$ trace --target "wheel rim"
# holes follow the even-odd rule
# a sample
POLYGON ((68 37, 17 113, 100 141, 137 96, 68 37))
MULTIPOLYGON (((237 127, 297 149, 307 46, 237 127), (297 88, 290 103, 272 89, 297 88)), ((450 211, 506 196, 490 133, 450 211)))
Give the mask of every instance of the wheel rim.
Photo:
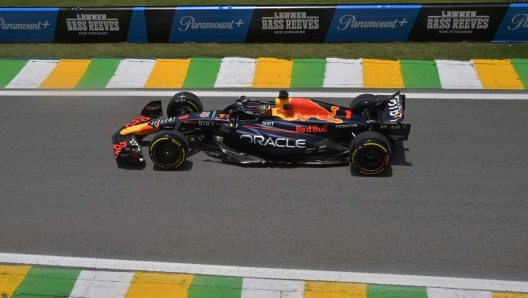
POLYGON ((356 159, 356 163, 361 170, 367 172, 375 172, 380 170, 384 166, 386 157, 385 153, 379 148, 374 146, 364 146, 357 154, 356 159))
POLYGON ((183 106, 181 109, 177 109, 176 111, 178 115, 184 115, 189 113, 194 112, 192 108, 187 106, 183 106))
POLYGON ((199 110, 195 107, 189 104, 189 103, 185 103, 181 108, 176 108, 171 111, 174 111, 170 113, 172 117, 173 116, 180 116, 194 112, 198 112, 199 110))
POLYGON ((171 166, 176 164, 180 161, 181 157, 181 153, 178 147, 171 143, 161 143, 163 144, 158 144, 154 149, 154 156, 158 162, 167 166, 171 166))

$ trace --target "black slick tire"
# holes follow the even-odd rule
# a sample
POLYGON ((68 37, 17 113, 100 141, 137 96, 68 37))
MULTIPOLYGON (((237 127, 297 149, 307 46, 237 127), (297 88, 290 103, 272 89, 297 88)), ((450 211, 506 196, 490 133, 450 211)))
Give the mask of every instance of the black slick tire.
POLYGON ((355 112, 360 113, 364 111, 365 110, 371 110, 378 102, 378 97, 372 94, 363 94, 358 96, 349 104, 349 108, 350 108, 355 112))
POLYGON ((160 168, 168 170, 180 167, 185 161, 188 155, 189 149, 189 144, 187 139, 184 135, 177 131, 164 131, 162 130, 155 135, 149 147, 149 155, 154 164, 160 168))
POLYGON ((390 144, 386 137, 378 132, 370 131, 366 131, 357 135, 352 141, 349 148, 350 156, 351 169, 365 175, 375 175, 380 173, 389 165, 392 153, 390 144))
POLYGON ((203 112, 203 106, 199 98, 194 94, 190 92, 179 92, 172 97, 167 107, 167 116, 170 117, 180 116, 180 115, 191 112, 203 112))

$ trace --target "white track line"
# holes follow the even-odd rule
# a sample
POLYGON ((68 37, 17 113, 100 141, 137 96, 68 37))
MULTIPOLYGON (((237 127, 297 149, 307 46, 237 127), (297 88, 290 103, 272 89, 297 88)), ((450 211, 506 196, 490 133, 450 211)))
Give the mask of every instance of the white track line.
POLYGON ((479 79, 478 75, 474 67, 472 62, 466 61, 437 60, 436 60, 436 63, 441 83, 443 89, 483 89, 482 84, 479 79))
POLYGON ((38 88, 42 83, 51 73, 55 68, 59 62, 59 60, 29 60, 28 62, 14 78, 10 82, 5 88, 7 89, 14 88, 38 88))
POLYGON ((300 281, 281 280, 265 279, 244 278, 242 287, 241 298, 303 298, 304 290, 304 282, 300 281))
MULTIPOLYGON (((34 96, 64 96, 77 97, 81 96, 100 97, 172 97, 175 93, 188 90, 179 90, 175 89, 170 91, 164 90, 107 90, 93 91, 71 90, 0 90, 0 96, 21 96, 25 97, 34 96)), ((422 92, 404 91, 403 94, 406 94, 409 99, 415 98, 424 99, 471 99, 494 100, 498 99, 505 100, 528 100, 528 92, 489 92, 491 93, 452 92, 446 93, 442 92, 432 93, 422 92)), ((299 97, 320 98, 353 98, 361 94, 367 93, 384 94, 390 94, 395 90, 389 90, 382 92, 365 89, 361 92, 353 91, 355 92, 308 91, 310 92, 290 90, 289 92, 291 96, 299 97)), ((278 91, 211 91, 189 90, 200 97, 227 97, 235 99, 240 95, 244 95, 250 98, 273 98, 278 95, 278 91)))
POLYGON ((92 271, 82 270, 69 297, 72 298, 98 298, 102 297, 109 298, 124 298, 134 275, 134 272, 110 272, 92 271))
POLYGON ((114 75, 109 82, 105 88, 143 88, 149 77, 156 63, 156 60, 148 59, 123 59, 120 63, 114 75))
POLYGON ((362 59, 349 59, 327 58, 324 82, 323 87, 355 88, 359 88, 363 87, 363 80, 362 59))
POLYGON ((458 278, 403 275, 343 272, 306 270, 261 268, 208 265, 156 262, 86 258, 33 255, 0 253, 0 263, 83 268, 90 268, 104 270, 163 272, 205 275, 242 277, 247 278, 280 279, 286 280, 348 282, 388 285, 414 286, 468 290, 493 291, 523 292, 528 294, 528 282, 491 280, 458 278))
POLYGON ((427 288, 427 297, 430 298, 492 298, 492 293, 489 291, 466 291, 450 289, 427 288))
POLYGON ((214 88, 231 87, 239 87, 237 88, 251 87, 252 85, 256 67, 256 59, 244 58, 231 57, 227 57, 222 59, 221 65, 214 88))

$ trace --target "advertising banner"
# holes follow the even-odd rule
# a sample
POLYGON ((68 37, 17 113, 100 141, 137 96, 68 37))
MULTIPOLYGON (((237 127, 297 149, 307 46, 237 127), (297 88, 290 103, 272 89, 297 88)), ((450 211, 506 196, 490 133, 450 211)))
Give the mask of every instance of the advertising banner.
POLYGON ((172 24, 169 42, 244 42, 245 40, 254 10, 253 6, 227 6, 223 7, 177 7, 172 24))
POLYGON ((57 15, 59 8, 0 8, 0 42, 53 42, 54 40, 57 15))
POLYGON ((528 3, 512 3, 508 11, 505 16, 503 21, 496 34, 493 40, 495 42, 524 42, 528 41, 528 3))
POLYGON ((411 32, 407 41, 451 41, 455 42, 460 41, 492 41, 510 5, 505 3, 503 4, 473 4, 433 5, 423 5, 411 32))
POLYGON ((74 8, 0 8, 0 42, 107 43, 127 42, 131 43, 208 42, 287 43, 360 42, 433 42, 437 41, 456 42, 528 42, 528 3, 480 3, 476 4, 372 5, 226 6, 139 7, 74 8))
POLYGON ((70 43, 109 43, 126 42, 133 7, 127 8, 61 8, 58 13, 55 40, 55 42, 70 43))
POLYGON ((405 42, 411 30, 420 10, 421 5, 338 5, 328 31, 324 42, 405 42))
POLYGON ((149 43, 168 43, 173 21, 175 13, 176 7, 146 7, 145 10, 146 25, 148 40, 149 43))
POLYGON ((131 18, 127 38, 127 43, 147 43, 148 41, 146 28, 145 11, 145 7, 134 7, 131 18))
POLYGON ((323 43, 327 33, 335 11, 336 6, 278 6, 276 7, 255 7, 253 15, 247 36, 246 42, 259 43, 323 43))

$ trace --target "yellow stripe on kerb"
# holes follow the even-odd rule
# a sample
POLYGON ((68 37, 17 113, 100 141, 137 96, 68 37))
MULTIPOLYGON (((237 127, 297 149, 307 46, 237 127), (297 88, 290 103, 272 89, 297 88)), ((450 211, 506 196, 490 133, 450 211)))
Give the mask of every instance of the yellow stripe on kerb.
POLYGON ((149 78, 145 84, 145 88, 181 88, 185 80, 190 63, 191 59, 158 59, 149 78))
POLYGON ((80 80, 84 74, 91 61, 92 60, 77 60, 61 59, 57 65, 51 73, 42 83, 39 88, 74 88, 80 80))
POLYGON ((518 89, 524 90, 523 85, 509 60, 490 60, 478 59, 473 61, 474 66, 484 89, 518 89))
POLYGON ((304 297, 305 298, 366 298, 366 294, 367 284, 351 283, 324 282, 305 282, 304 297))
POLYGON ((187 296, 188 289, 193 279, 193 275, 187 274, 174 274, 156 273, 136 272, 131 282, 128 290, 124 298, 138 298, 161 297, 171 297, 186 298, 187 296))
POLYGON ((293 65, 293 61, 289 60, 270 58, 259 58, 257 61, 255 74, 252 85, 252 88, 289 88, 291 81, 291 77, 293 65))
POLYGON ((11 297, 13 293, 16 289, 20 283, 25 277, 27 273, 31 266, 0 266, 0 294, 5 294, 9 297, 11 297))
POLYGON ((363 73, 363 82, 365 88, 402 88, 404 87, 402 75, 399 61, 386 60, 368 59, 362 59, 363 73))
POLYGON ((528 298, 528 293, 520 293, 502 292, 492 292, 492 297, 495 298, 528 298))

